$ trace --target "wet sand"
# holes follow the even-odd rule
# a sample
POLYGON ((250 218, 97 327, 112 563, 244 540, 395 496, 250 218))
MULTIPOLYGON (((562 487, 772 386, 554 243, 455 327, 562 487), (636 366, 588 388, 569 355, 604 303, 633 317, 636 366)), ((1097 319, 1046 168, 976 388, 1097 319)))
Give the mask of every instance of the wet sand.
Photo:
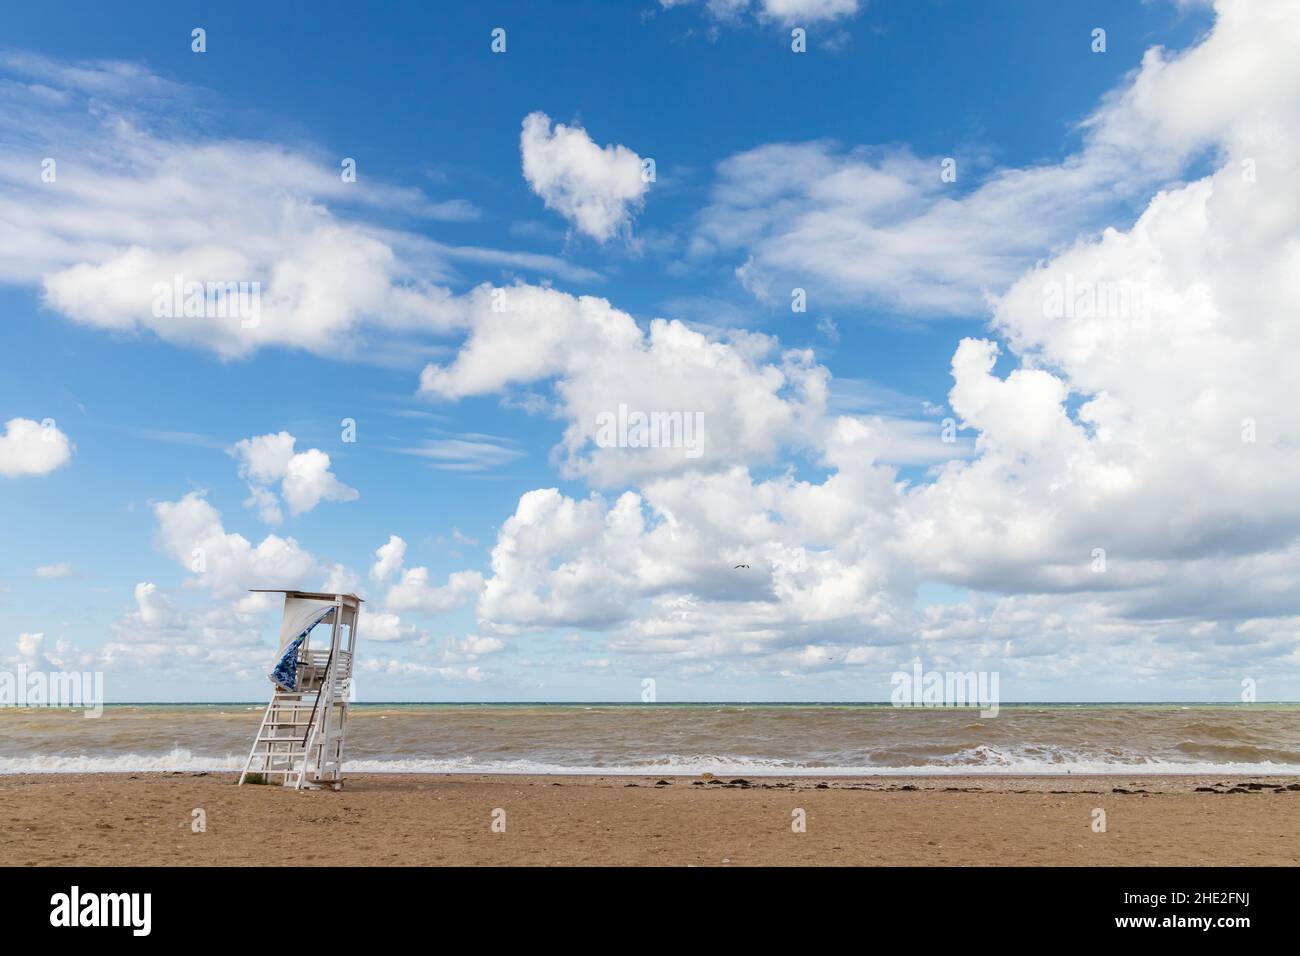
POLYGON ((236 774, 51 774, 0 777, 0 865, 192 865, 905 865, 1297 865, 1300 861, 1300 781, 1293 777, 1145 777, 1139 776, 848 778, 583 777, 486 775, 350 775, 343 791, 296 792, 272 785, 235 787, 236 774), (1093 832, 1096 809, 1105 811, 1105 832, 1093 832), (794 832, 798 811, 803 811, 807 832, 794 832), (199 809, 206 829, 193 831, 199 809))

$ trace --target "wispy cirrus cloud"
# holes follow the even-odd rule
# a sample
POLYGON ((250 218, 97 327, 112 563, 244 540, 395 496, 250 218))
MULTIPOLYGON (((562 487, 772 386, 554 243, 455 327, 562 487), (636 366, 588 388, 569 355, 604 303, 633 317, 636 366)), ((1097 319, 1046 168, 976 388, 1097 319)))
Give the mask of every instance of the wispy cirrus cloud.
MULTIPOLYGON (((883 312, 905 320, 988 315, 990 303, 1037 261, 1103 229, 1133 222, 1156 190, 1179 183, 1190 167, 1223 153, 1227 140, 1241 140, 1254 116, 1285 99, 1269 91, 1270 82, 1284 82, 1267 59, 1247 77, 1209 44, 1177 54, 1153 47, 1130 78, 1075 124, 1079 145, 1058 161, 1024 166, 990 166, 980 154, 956 148, 952 154, 919 155, 905 144, 848 145, 834 141, 768 143, 729 157, 719 164, 710 202, 699 214, 690 242, 690 255, 709 264, 729 263, 739 284, 764 303, 788 302, 794 288, 803 288, 811 302, 883 312), (1227 89, 1253 105, 1234 117, 1225 112, 1227 89), (1174 75, 1188 84, 1181 92, 1170 87, 1174 75)), ((1234 4, 1223 4, 1229 29, 1236 30, 1234 4)), ((1261 8, 1261 21, 1274 19, 1261 8)))
POLYGON ((665 9, 693 6, 700 6, 713 20, 724 23, 737 21, 745 16, 752 16, 761 21, 771 21, 791 25, 815 23, 853 17, 866 5, 865 0, 659 0, 660 5, 665 9))
POLYGON ((70 577, 73 573, 73 565, 68 561, 52 564, 39 566, 35 569, 34 573, 36 577, 46 579, 56 579, 70 577))
POLYGON ((444 335, 462 323, 465 309, 448 285, 460 279, 460 267, 596 281, 598 275, 557 257, 437 239, 393 223, 423 219, 457 224, 478 218, 479 208, 465 198, 434 199, 413 188, 385 184, 363 173, 348 182, 338 163, 314 148, 183 130, 175 116, 212 100, 202 91, 160 77, 135 64, 108 62, 67 63, 20 52, 0 57, 0 193, 0 282, 41 288, 46 306, 73 321, 106 331, 141 333, 238 359, 271 345, 361 359, 386 340, 444 335), (258 316, 193 313, 177 304, 160 310, 157 290, 178 278, 184 282, 257 284, 258 316))
POLYGON ((445 471, 476 472, 485 471, 511 463, 525 457, 526 453, 509 441, 488 436, 472 435, 454 438, 428 440, 420 444, 399 449, 402 454, 424 459, 434 468, 445 471))

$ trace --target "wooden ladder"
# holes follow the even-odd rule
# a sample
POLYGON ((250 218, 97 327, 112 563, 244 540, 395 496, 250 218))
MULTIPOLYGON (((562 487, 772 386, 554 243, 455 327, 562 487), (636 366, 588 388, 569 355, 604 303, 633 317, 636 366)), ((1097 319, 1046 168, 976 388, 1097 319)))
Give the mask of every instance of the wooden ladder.
POLYGON ((250 774, 261 775, 268 784, 278 777, 283 785, 302 789, 309 751, 308 742, 315 721, 312 716, 317 707, 319 695, 315 693, 289 692, 277 688, 268 705, 239 781, 241 786, 250 774))

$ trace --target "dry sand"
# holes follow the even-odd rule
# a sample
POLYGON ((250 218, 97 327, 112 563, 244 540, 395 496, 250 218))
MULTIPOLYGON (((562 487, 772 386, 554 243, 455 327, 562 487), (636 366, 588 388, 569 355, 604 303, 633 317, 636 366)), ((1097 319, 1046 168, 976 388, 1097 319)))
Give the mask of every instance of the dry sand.
POLYGON ((1300 782, 1293 778, 1087 776, 935 778, 751 778, 746 784, 695 778, 589 777, 435 775, 355 775, 342 792, 298 792, 270 786, 235 787, 236 774, 151 774, 35 775, 0 777, 0 863, 7 865, 694 865, 1093 865, 1296 865, 1300 860, 1300 782), (1106 811, 1106 832, 1092 832, 1095 807, 1106 811), (796 808, 806 813, 806 833, 791 831, 796 808), (492 832, 493 812, 505 810, 505 832, 492 832), (206 816, 206 832, 192 832, 195 808, 206 816))

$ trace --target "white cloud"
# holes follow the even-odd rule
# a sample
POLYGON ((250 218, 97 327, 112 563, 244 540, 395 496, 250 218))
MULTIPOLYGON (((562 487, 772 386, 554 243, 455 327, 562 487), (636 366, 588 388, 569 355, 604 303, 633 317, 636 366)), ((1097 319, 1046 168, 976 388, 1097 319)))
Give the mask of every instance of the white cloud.
POLYGON ((554 379, 559 412, 568 422, 559 455, 566 475, 584 477, 598 485, 618 485, 647 475, 723 467, 734 463, 771 460, 784 443, 803 444, 815 433, 826 402, 826 370, 815 364, 809 351, 793 350, 775 356, 776 340, 760 334, 736 331, 719 341, 676 321, 655 319, 644 333, 631 316, 592 296, 575 297, 550 289, 519 285, 499 291, 482 286, 470 295, 470 336, 449 365, 427 367, 421 375, 421 391, 442 399, 456 399, 554 379), (676 432, 681 440, 666 447, 623 447, 601 432, 601 423, 619 415, 620 405, 630 412, 678 414, 696 430, 676 432), (498 309, 503 294, 507 309, 498 309))
POLYGON ((331 460, 329 455, 318 449, 311 449, 294 455, 281 484, 281 492, 292 514, 301 514, 314 508, 321 500, 338 501, 356 500, 360 493, 341 482, 329 471, 331 460))
POLYGON ((155 632, 167 629, 178 630, 183 627, 180 616, 167 598, 158 591, 157 585, 151 582, 140 582, 135 587, 133 593, 137 608, 133 615, 128 619, 142 628, 155 632))
MULTIPOLYGON (((250 588, 295 588, 359 594, 362 578, 346 565, 324 561, 304 550, 294 539, 269 535, 255 546, 238 533, 227 532, 216 509, 197 491, 177 501, 155 504, 160 547, 193 575, 186 582, 187 591, 205 590, 202 600, 182 602, 148 582, 135 586, 135 609, 124 614, 114 625, 115 638, 103 648, 106 663, 152 675, 192 673, 207 667, 236 680, 260 680, 273 662, 274 654, 262 634, 280 607, 279 595, 248 592, 250 588)), ((452 610, 473 600, 483 584, 477 572, 454 572, 444 587, 429 587, 427 568, 409 569, 390 591, 389 607, 364 610, 358 636, 362 641, 419 648, 427 644, 430 636, 417 625, 404 620, 396 611, 406 609, 432 613, 452 610)), ((247 450, 250 473, 265 477, 280 473, 290 446, 273 442, 247 450)), ((371 578, 386 581, 402 564, 406 542, 394 535, 377 551, 371 578)), ((419 663, 390 660, 380 670, 392 676, 436 673, 419 663)), ((493 638, 484 638, 481 644, 467 639, 461 657, 491 653, 493 638)), ((448 667, 438 675, 460 680, 478 680, 483 677, 448 667)))
POLYGON ((28 668, 47 672, 56 671, 82 671, 96 666, 96 653, 79 649, 66 638, 61 637, 49 643, 44 632, 23 632, 18 635, 14 645, 16 653, 12 656, 0 655, 0 667, 14 668, 20 665, 28 668))
POLYGON ((20 633, 17 639, 16 646, 19 659, 30 665, 44 666, 45 660, 42 650, 44 639, 44 633, 20 633))
POLYGON ((29 419, 14 418, 7 421, 4 432, 0 437, 0 476, 11 478, 42 475, 49 473, 66 464, 71 460, 73 445, 67 436, 49 418, 43 424, 29 419))
POLYGON ((429 584, 429 570, 423 566, 404 570, 399 581, 389 589, 386 600, 387 606, 400 610, 414 610, 429 613, 442 613, 453 610, 471 601, 481 591, 483 584, 481 573, 474 571, 460 571, 452 573, 445 585, 435 587, 429 584))
POLYGON ((742 466, 713 474, 691 473, 647 481, 641 493, 627 492, 611 503, 598 496, 578 501, 549 488, 525 493, 514 515, 503 524, 492 554, 492 568, 477 609, 481 624, 508 633, 538 628, 576 627, 614 631, 621 648, 705 657, 768 652, 813 633, 864 640, 896 641, 895 630, 906 625, 905 605, 911 571, 892 562, 887 547, 895 492, 893 470, 871 464, 870 431, 859 423, 845 421, 827 461, 837 472, 821 486, 783 476, 756 482, 742 466))
POLYGON ((805 23, 853 16, 858 12, 861 0, 759 0, 763 15, 788 23, 805 23))
MULTIPOLYGON (((1100 148, 1058 166, 995 171, 969 192, 964 184, 981 176, 965 156, 957 157, 958 185, 940 179, 942 156, 917 157, 903 148, 844 149, 831 142, 764 145, 723 161, 710 205, 702 213, 690 247, 697 258, 735 252, 745 256, 735 270, 740 284, 762 301, 788 303, 794 287, 805 289, 810 305, 866 302, 910 315, 979 314, 988 293, 1001 291, 1034 259, 1121 207, 1117 199, 1132 192, 1113 185, 1123 167, 1114 150, 1100 148), (1060 210, 1055 216, 1041 215, 1044 208, 1060 210)), ((1142 166, 1135 161, 1131 174, 1135 177, 1142 166)))
MULTIPOLYGON (((265 676, 275 661, 274 647, 264 639, 269 626, 272 635, 283 599, 276 593, 250 593, 250 588, 279 588, 355 592, 360 579, 344 565, 322 561, 300 547, 294 539, 269 535, 255 546, 241 535, 225 531, 219 512, 205 499, 203 492, 192 492, 177 501, 156 503, 152 508, 158 523, 157 545, 190 575, 179 590, 167 592, 152 582, 140 582, 134 588, 134 607, 124 612, 113 625, 113 638, 102 647, 102 664, 130 681, 132 674, 145 689, 161 678, 194 680, 200 676, 207 684, 222 680, 229 693, 268 692, 265 676)), ((379 621, 377 638, 406 639, 406 627, 395 619, 379 621)))
MULTIPOLYGON (((705 9, 713 18, 723 22, 734 21, 743 14, 751 13, 760 20, 772 20, 788 25, 809 24, 854 16, 864 4, 863 0, 701 0, 705 9)), ((692 4, 698 0, 659 0, 662 7, 668 9, 692 4)))
POLYGON ((375 551, 376 560, 370 571, 370 579, 376 582, 384 582, 397 570, 403 565, 406 548, 406 542, 397 535, 390 535, 389 540, 375 551))
POLYGON ((1221 157, 1247 158, 1241 147, 1251 140, 1261 158, 1284 148, 1275 119, 1293 108, 1292 67, 1286 61, 1291 11, 1276 0, 1255 5, 1226 0, 1211 37, 1185 53, 1149 49, 1137 71, 1079 124, 1083 146, 1056 163, 982 171, 982 157, 965 154, 917 156, 907 149, 890 146, 846 148, 831 141, 767 144, 721 162, 711 203, 701 214, 690 248, 697 257, 732 256, 740 283, 762 301, 788 301, 792 287, 805 288, 811 303, 869 304, 909 316, 981 315, 988 296, 1002 294, 1034 262, 1113 222, 1129 220, 1160 186, 1177 185, 1185 167, 1211 150, 1221 157), (956 182, 945 182, 939 174, 946 158, 956 160, 956 182), (1243 70, 1239 51, 1250 49, 1251 70, 1243 70))
POLYGON ((283 519, 276 496, 269 486, 280 483, 280 495, 292 515, 298 515, 312 510, 323 500, 339 502, 357 500, 359 492, 343 483, 330 471, 331 457, 317 448, 295 453, 296 438, 287 431, 240 440, 230 451, 238 459, 240 475, 249 481, 251 496, 245 505, 257 508, 260 519, 269 524, 279 524, 283 519))
POLYGON ((650 184, 642 176, 642 158, 625 146, 614 144, 603 147, 596 145, 581 127, 555 124, 553 131, 550 118, 543 112, 533 112, 524 119, 520 143, 524 178, 547 207, 561 214, 581 232, 603 243, 618 233, 630 231, 633 214, 641 208, 650 184))
POLYGON ((256 547, 240 534, 225 532, 220 514, 204 497, 204 492, 189 492, 178 501, 156 503, 153 508, 159 527, 159 542, 163 550, 194 575, 194 581, 208 588, 218 598, 235 598, 250 588, 302 588, 322 570, 318 561, 292 538, 267 535, 256 547))
POLYGON ((283 522, 283 513, 280 507, 280 500, 272 489, 262 486, 250 485, 250 497, 244 501, 245 507, 255 509, 260 520, 267 524, 277 525, 283 522))
POLYGON ((461 263, 592 280, 595 274, 550 256, 451 244, 376 224, 396 214, 448 221, 468 220, 477 211, 463 200, 433 201, 417 190, 382 184, 362 168, 355 182, 343 182, 337 161, 312 150, 210 134, 179 137, 171 110, 187 110, 203 94, 129 64, 59 62, 22 54, 0 56, 0 143, 22 144, 0 149, 0 281, 43 288, 45 305, 76 322, 114 332, 147 331, 169 342, 207 348, 226 358, 245 357, 266 346, 295 348, 335 357, 355 358, 402 351, 391 344, 443 334, 460 323, 462 307, 447 287, 461 263), (159 289, 171 286, 179 275, 184 282, 245 283, 247 310, 186 316, 179 304, 156 303, 159 289), (32 174, 33 156, 55 158, 55 182, 42 182, 32 174))
POLYGON ((482 438, 474 439, 459 438, 430 440, 416 446, 401 449, 401 453, 429 460, 434 469, 447 471, 470 472, 484 471, 510 463, 525 456, 525 452, 504 441, 495 441, 482 438))
MULTIPOLYGON (((887 670, 908 659, 1006 662, 1008 676, 1031 683, 1075 675, 1101 660, 1133 683, 1165 673, 1178 681, 1261 668, 1278 681, 1297 680, 1293 624, 1300 611, 1292 582, 1300 571, 1300 425, 1288 358, 1300 353, 1300 328, 1291 318, 1300 290, 1300 75, 1284 40, 1300 22, 1295 5, 1224 3, 1215 31, 1186 55, 1149 54, 1129 86, 1104 102, 1090 128, 1086 170, 1055 170, 1079 182, 1146 195, 1145 209, 1130 227, 1071 237, 1037 265, 1000 271, 991 332, 955 344, 948 405, 974 437, 974 449, 936 465, 923 480, 903 480, 891 463, 890 444, 910 431, 866 415, 827 413, 826 371, 806 356, 790 367, 763 363, 772 345, 753 335, 729 341, 672 323, 651 322, 648 332, 604 301, 525 287, 511 289, 506 319, 471 297, 470 336, 453 361, 424 370, 423 391, 450 399, 550 381, 567 423, 564 463, 594 483, 637 489, 609 498, 528 491, 499 531, 477 609, 480 632, 503 634, 579 627, 609 633, 611 650, 700 663, 725 659, 740 670, 757 662, 796 675, 837 662, 887 670), (691 467, 644 466, 584 445, 584 420, 628 396, 647 401, 679 394, 724 420, 725 453, 691 467), (795 449, 811 457, 821 478, 760 474, 765 456, 795 449), (920 584, 939 583, 987 592, 962 603, 913 607, 920 584), (1213 172, 1155 190, 1152 180, 1209 149, 1213 172), (1253 65, 1245 99, 1229 80, 1244 61, 1253 65), (1137 170, 1110 161, 1140 146, 1149 154, 1137 170)), ((836 201, 884 202, 890 192, 853 189, 848 177, 836 201)), ((993 224, 967 205, 953 221, 993 224)))
POLYGON ((359 633, 367 641, 374 641, 382 643, 414 642, 426 639, 427 635, 414 625, 403 622, 397 614, 390 612, 371 612, 365 614, 359 633))
POLYGON ((69 562, 62 562, 53 564, 38 566, 35 570, 35 575, 40 578, 50 579, 70 577, 73 573, 73 565, 69 562))
POLYGON ((486 675, 476 666, 464 668, 436 665, 420 661, 367 657, 360 662, 359 668, 362 673, 380 675, 395 678, 410 678, 433 677, 448 681, 466 681, 474 683, 482 681, 486 675))
POLYGON ((1131 228, 1085 238, 1020 277, 995 303, 993 326, 1021 362, 1003 378, 992 371, 993 343, 965 340, 953 359, 952 410, 979 431, 977 460, 949 465, 932 485, 913 491, 902 533, 904 547, 955 583, 1007 590, 1102 591, 1107 606, 1145 617, 1289 610, 1273 589, 1275 576, 1293 571, 1300 513, 1293 491, 1300 468, 1300 422, 1284 357, 1300 353, 1300 333, 1288 316, 1300 289, 1300 190, 1296 157, 1300 152, 1300 70, 1281 35, 1300 27, 1300 10, 1293 5, 1227 3, 1210 37, 1179 58, 1150 52, 1131 86, 1107 103, 1099 129, 1108 141, 1183 152, 1210 144, 1217 159, 1214 173, 1156 194, 1131 228), (1106 549, 1106 573, 1092 571, 1092 548, 1106 549))
POLYGON ((114 638, 102 646, 98 664, 113 671, 115 686, 137 674, 150 683, 163 679, 173 682, 200 679, 207 688, 223 678, 241 682, 264 681, 274 657, 274 650, 262 641, 261 629, 268 612, 279 606, 275 595, 249 595, 236 600, 185 604, 151 582, 139 582, 134 589, 135 608, 122 614, 113 625, 114 638))
MULTIPOLYGON (((1296 576, 1300 574, 1300 415, 1293 400, 1291 357, 1300 353, 1300 327, 1291 319, 1300 289, 1300 64, 1289 48, 1300 14, 1293 4, 1222 2, 1216 29, 1187 54, 1149 53, 1137 74, 1093 114, 1082 155, 1052 169, 995 173, 989 193, 951 200, 928 195, 909 161, 818 146, 786 156, 820 170, 808 188, 851 249, 899 198, 903 257, 873 273, 842 272, 839 288, 869 294, 950 287, 924 307, 959 312, 990 288, 991 327, 953 344, 950 413, 975 437, 946 460, 924 440, 941 425, 838 407, 828 399, 829 372, 805 351, 782 352, 768 335, 708 331, 658 319, 643 326, 604 300, 519 284, 506 290, 507 310, 495 312, 486 286, 464 299, 466 339, 452 359, 424 369, 421 390, 444 401, 534 387, 554 393, 542 406, 566 425, 557 458, 564 471, 610 492, 589 494, 544 487, 525 492, 495 537, 489 574, 461 570, 434 586, 428 568, 403 569, 405 543, 395 535, 377 551, 372 580, 392 581, 378 634, 420 641, 394 611, 444 613, 476 600, 476 634, 447 644, 443 662, 367 660, 373 673, 476 679, 450 663, 497 650, 509 635, 570 629, 606 632, 612 661, 647 654, 698 670, 724 662, 729 671, 804 674, 848 667, 851 679, 921 656, 931 665, 988 663, 1023 686, 1104 670, 1115 685, 1264 673, 1279 686, 1298 687, 1296 576), (956 262, 922 266, 920 249, 936 224, 988 229, 988 249, 1004 249, 1020 186, 1046 203, 1099 190, 1139 198, 1137 220, 1096 234, 1069 222, 1048 225, 1013 266, 987 261, 965 231, 954 240, 956 262), (622 404, 654 411, 667 397, 705 413, 709 445, 700 460, 595 444, 594 416, 622 404), (1108 311, 1105 292, 1128 286, 1142 289, 1141 307, 1108 311), (918 590, 938 583, 968 596, 917 608, 918 590), (1051 309, 1053 289, 1103 293, 1051 309), (934 465, 925 475, 898 471, 898 460, 934 465)), ((226 529, 200 492, 157 506, 162 546, 216 595, 232 597, 252 582, 288 585, 334 572, 290 540, 272 535, 256 546, 226 529)), ((775 153, 761 157, 772 193, 714 199, 761 213, 799 195, 775 153)), ((797 251, 755 241, 739 218, 737 247, 753 257, 745 278, 757 289, 797 251)), ((283 441, 248 459, 250 471, 279 474, 285 457, 283 441)), ((136 593, 140 627, 167 624, 158 595, 136 593)))
POLYGON ((359 596, 365 596, 362 587, 362 577, 349 566, 335 561, 329 568, 328 572, 318 588, 321 593, 338 594, 355 594, 359 596))
POLYGON ((484 656, 500 652, 506 647, 505 642, 498 638, 471 634, 461 639, 449 641, 444 649, 444 659, 448 661, 472 661, 484 656))

